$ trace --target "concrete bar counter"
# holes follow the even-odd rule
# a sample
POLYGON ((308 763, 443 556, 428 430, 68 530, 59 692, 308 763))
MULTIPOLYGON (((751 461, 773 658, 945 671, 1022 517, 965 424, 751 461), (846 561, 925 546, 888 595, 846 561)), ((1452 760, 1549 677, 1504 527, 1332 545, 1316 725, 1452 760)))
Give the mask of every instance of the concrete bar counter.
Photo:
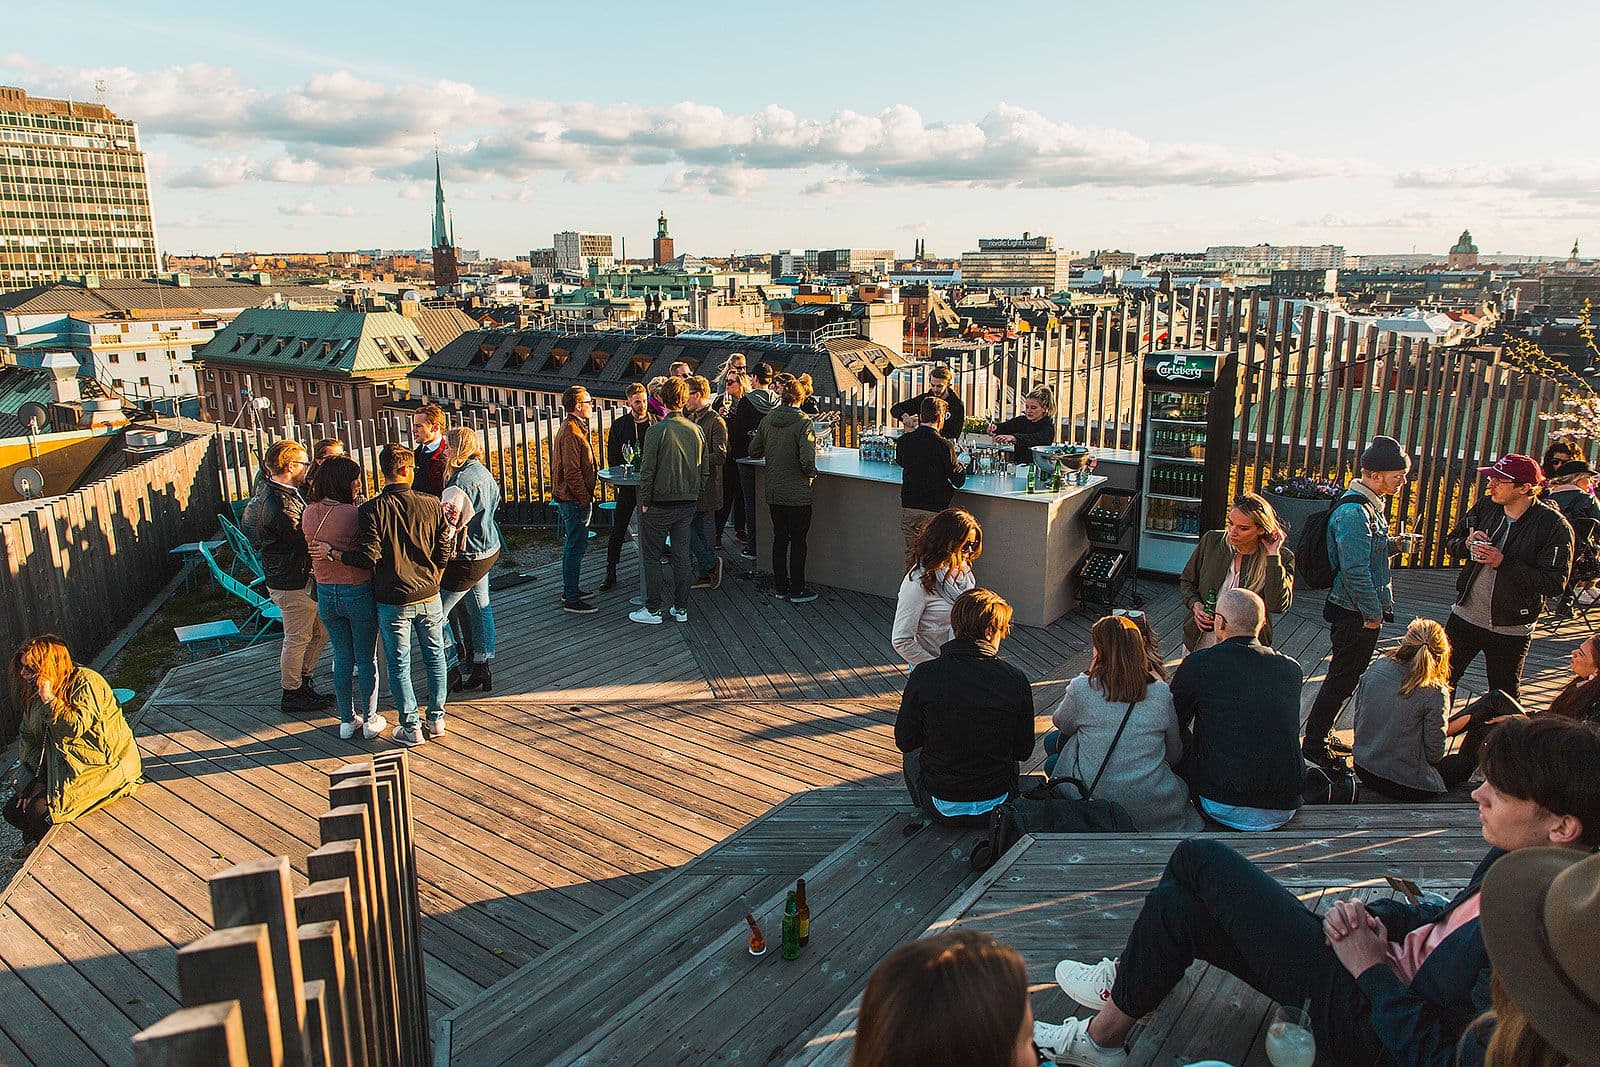
MULTIPOLYGON (((1001 475, 968 476, 964 487, 956 491, 950 505, 971 511, 984 529, 984 549, 974 568, 979 586, 995 590, 1013 606, 1016 623, 1044 627, 1077 606, 1069 577, 1088 549, 1087 533, 1081 514, 1106 478, 1092 475, 1085 486, 1064 487, 1062 491, 1026 493, 1024 478, 1001 475)), ((905 572, 904 547, 900 524, 900 468, 891 462, 863 461, 856 449, 834 448, 818 452, 806 570, 807 582, 895 598, 905 572)), ((765 505, 763 461, 743 460, 758 467, 758 570, 769 571, 771 563, 771 521, 765 505)))

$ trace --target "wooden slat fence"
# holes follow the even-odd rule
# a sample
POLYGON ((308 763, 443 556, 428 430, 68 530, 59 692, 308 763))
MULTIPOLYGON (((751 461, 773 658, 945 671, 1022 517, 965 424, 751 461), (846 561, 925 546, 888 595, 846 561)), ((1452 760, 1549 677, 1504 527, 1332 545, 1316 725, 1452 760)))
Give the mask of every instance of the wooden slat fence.
POLYGON ((177 952, 180 1009, 132 1037, 135 1061, 143 1067, 238 1067, 279 1063, 289 1067, 422 1067, 432 1061, 421 940, 410 775, 406 752, 396 751, 342 767, 331 775, 328 812, 320 818, 321 847, 306 856, 311 883, 295 892, 288 859, 280 856, 238 864, 209 878, 213 931, 177 952))
MULTIPOLYGON (((43 500, 23 513, 0 522, 0 649, 6 657, 24 640, 46 632, 60 635, 76 658, 86 663, 137 615, 182 565, 170 549, 214 534, 219 503, 219 467, 209 435, 200 435, 117 473, 69 493, 43 500)), ((0 746, 9 741, 15 719, 6 687, 0 684, 0 746)))

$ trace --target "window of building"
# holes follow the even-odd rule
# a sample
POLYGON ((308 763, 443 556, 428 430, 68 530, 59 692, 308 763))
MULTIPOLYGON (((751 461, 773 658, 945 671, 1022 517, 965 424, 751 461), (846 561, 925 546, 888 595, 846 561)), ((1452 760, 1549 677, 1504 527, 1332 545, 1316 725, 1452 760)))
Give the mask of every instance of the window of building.
POLYGON ((175 384, 179 383, 180 378, 177 373, 170 373, 170 379, 171 383, 175 384))
POLYGON ((135 352, 135 357, 138 362, 147 362, 147 352, 142 350, 135 352))
POLYGON ((390 395, 390 386, 386 383, 378 383, 374 385, 373 393, 375 397, 382 398, 388 398, 390 395))
POLYGON ((223 373, 223 382, 226 384, 232 384, 234 380, 233 371, 224 370, 223 373))
POLYGON ((336 384, 330 384, 330 397, 333 399, 342 399, 343 391, 342 385, 334 383, 336 384))
POLYGON ((143 376, 139 378, 139 384, 143 387, 148 388, 150 385, 150 380, 148 376, 143 376))
POLYGON ((109 362, 115 364, 120 363, 120 357, 119 353, 113 352, 109 354, 109 362))
POLYGON ((231 393, 225 395, 225 402, 227 411, 231 413, 237 411, 237 405, 235 396, 231 393))
POLYGON ((319 394, 319 384, 314 380, 309 380, 305 382, 304 389, 306 394, 314 396, 319 394))
POLYGON ((287 393, 296 391, 296 380, 289 378, 284 378, 284 391, 287 393))

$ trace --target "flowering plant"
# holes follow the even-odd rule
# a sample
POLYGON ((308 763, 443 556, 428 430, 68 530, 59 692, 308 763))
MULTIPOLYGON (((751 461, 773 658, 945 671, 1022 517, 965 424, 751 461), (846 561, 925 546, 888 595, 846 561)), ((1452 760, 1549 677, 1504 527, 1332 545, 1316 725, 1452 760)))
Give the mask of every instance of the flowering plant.
POLYGON ((1276 476, 1269 481, 1266 487, 1267 492, 1274 495, 1297 499, 1318 500, 1331 500, 1338 496, 1341 490, 1339 486, 1330 481, 1313 477, 1307 474, 1300 474, 1290 477, 1276 476))
POLYGON ((1563 411, 1539 414, 1539 419, 1553 424, 1550 436, 1553 441, 1562 441, 1570 444, 1585 442, 1600 437, 1600 395, 1568 395, 1563 398, 1563 411))

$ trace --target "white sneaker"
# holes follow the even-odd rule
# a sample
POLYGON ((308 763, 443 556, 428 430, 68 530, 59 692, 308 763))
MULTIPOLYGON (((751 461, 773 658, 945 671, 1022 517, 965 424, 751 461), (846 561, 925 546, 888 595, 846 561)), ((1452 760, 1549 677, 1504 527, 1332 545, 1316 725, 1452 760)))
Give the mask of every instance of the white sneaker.
POLYGON ((1103 1049, 1093 1043, 1088 1034, 1089 1019, 1070 1017, 1058 1025, 1036 1021, 1034 1025, 1034 1042, 1044 1054, 1063 1067, 1116 1067, 1128 1063, 1129 1055, 1124 1047, 1111 1050, 1103 1049))
POLYGON ((378 738, 388 726, 386 718, 380 714, 374 713, 365 718, 362 730, 364 738, 370 740, 378 738))
POLYGON ((393 740, 400 745, 407 747, 415 747, 424 744, 427 739, 419 724, 408 727, 401 726, 394 731, 393 740))
POLYGON ((446 732, 445 716, 442 714, 437 716, 425 718, 423 722, 424 735, 430 739, 436 739, 444 736, 446 732))
POLYGON ((631 621, 642 624, 657 625, 663 621, 661 613, 651 611, 644 606, 630 613, 628 617, 631 621))
POLYGON ((675 622, 682 623, 687 623, 689 617, 686 609, 680 608, 675 606, 670 609, 670 613, 675 622))
POLYGON ((363 728, 363 719, 358 717, 353 719, 349 722, 341 722, 338 726, 338 734, 341 740, 349 740, 353 738, 357 732, 363 728))
POLYGON ((1070 960, 1060 960, 1055 970, 1055 977, 1058 984, 1071 999, 1082 1006, 1097 1010, 1110 1003, 1111 991, 1117 972, 1118 963, 1116 959, 1104 958, 1097 964, 1085 964, 1070 960))

